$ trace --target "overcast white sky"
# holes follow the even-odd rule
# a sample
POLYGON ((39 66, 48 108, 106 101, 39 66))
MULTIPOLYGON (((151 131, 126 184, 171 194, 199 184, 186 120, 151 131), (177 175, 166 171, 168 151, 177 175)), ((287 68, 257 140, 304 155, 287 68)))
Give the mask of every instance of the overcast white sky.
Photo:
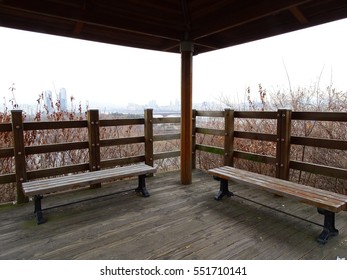
MULTIPOLYGON (((120 106, 130 103, 146 104, 155 99, 159 105, 165 105, 180 98, 180 55, 110 45, 27 32, 0 28, 0 97, 10 98, 9 88, 14 82, 16 90, 16 96, 18 104, 29 103, 34 104, 37 97, 42 91, 49 90, 58 92, 61 87, 66 88, 68 96, 73 95, 77 101, 89 102, 91 108, 120 106)), ((326 87, 332 81, 337 90, 347 91, 347 36, 347 19, 312 28, 204 54, 194 56, 193 75, 193 102, 214 101, 222 95, 233 97, 243 101, 246 86, 251 86, 252 91, 257 92, 257 84, 261 83, 268 91, 289 86, 284 64, 287 69, 292 87, 304 86, 308 87, 314 85, 323 70, 320 87, 326 87)))

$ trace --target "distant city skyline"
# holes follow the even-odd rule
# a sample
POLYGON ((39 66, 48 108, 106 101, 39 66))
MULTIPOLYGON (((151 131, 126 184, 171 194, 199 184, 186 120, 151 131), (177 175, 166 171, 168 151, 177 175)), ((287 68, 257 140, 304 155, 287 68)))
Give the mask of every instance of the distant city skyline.
MULTIPOLYGON (((0 97, 8 101, 11 97, 10 87, 13 83, 18 104, 30 104, 34 106, 38 96, 46 91, 59 95, 59 89, 65 88, 67 104, 73 95, 75 102, 94 108, 104 109, 122 107, 132 104, 147 105, 154 101, 160 106, 169 106, 180 100, 180 55, 111 45, 16 30, 0 28, 2 43, 0 47, 0 97)), ((256 93, 259 82, 268 92, 290 87, 311 87, 318 84, 322 89, 331 84, 338 90, 347 91, 345 75, 347 40, 345 35, 347 28, 347 19, 311 28, 194 56, 193 63, 193 103, 216 102, 222 96, 228 96, 236 102, 244 102, 246 88, 250 86, 252 92, 256 93)))
MULTIPOLYGON (((140 104, 133 102, 129 102, 128 104, 117 106, 117 104, 106 107, 107 106, 100 106, 100 110, 105 113, 113 113, 117 112, 122 113, 138 112, 142 113, 145 108, 151 108, 160 112, 176 112, 180 111, 180 102, 177 98, 175 101, 170 101, 169 105, 161 105, 157 104, 157 101, 153 99, 146 104, 140 104)), ((61 111, 77 110, 79 104, 79 100, 77 104, 74 100, 68 100, 68 94, 66 88, 60 88, 58 93, 53 94, 51 90, 47 90, 43 92, 41 97, 42 101, 41 109, 51 114, 54 112, 61 111)), ((36 103, 25 103, 19 104, 19 109, 23 109, 27 114, 31 115, 35 115, 37 109, 38 101, 37 99, 36 103)))

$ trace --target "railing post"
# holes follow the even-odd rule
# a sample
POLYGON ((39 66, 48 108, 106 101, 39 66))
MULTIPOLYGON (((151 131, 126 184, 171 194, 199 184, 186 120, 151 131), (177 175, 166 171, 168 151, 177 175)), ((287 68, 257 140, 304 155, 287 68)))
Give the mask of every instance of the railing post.
POLYGON ((153 144, 153 109, 145 109, 144 114, 144 127, 145 147, 145 162, 147 165, 154 166, 153 144))
POLYGON ((23 123, 22 110, 11 110, 13 139, 15 164, 16 184, 17 188, 16 193, 16 197, 17 203, 21 203, 28 202, 28 198, 24 194, 22 188, 22 183, 26 181, 27 179, 26 167, 25 150, 24 136, 23 123))
POLYGON ((225 133, 224 140, 224 165, 227 166, 233 166, 233 161, 234 141, 234 110, 229 109, 225 109, 224 114, 225 133))
POLYGON ((277 136, 276 159, 277 159, 276 166, 276 177, 285 180, 289 180, 289 173, 290 151, 291 125, 291 110, 285 109, 279 109, 277 116, 277 136))
MULTIPOLYGON (((94 109, 95 110, 88 110, 88 131, 89 153, 89 169, 91 172, 95 171, 100 170, 100 145, 99 124, 99 111, 94 109)), ((93 188, 97 188, 102 187, 100 183, 90 186, 93 188)))
POLYGON ((196 169, 196 123, 197 111, 194 109, 193 108, 192 115, 192 169, 196 169))

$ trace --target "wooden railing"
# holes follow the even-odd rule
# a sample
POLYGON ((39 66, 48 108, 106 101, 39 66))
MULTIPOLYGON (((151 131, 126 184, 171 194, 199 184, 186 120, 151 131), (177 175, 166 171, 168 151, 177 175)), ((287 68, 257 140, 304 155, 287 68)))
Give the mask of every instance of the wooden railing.
POLYGON ((147 109, 144 114, 144 118, 130 119, 103 119, 99 120, 99 114, 98 110, 89 110, 87 120, 71 121, 27 122, 22 122, 23 118, 22 111, 18 110, 12 111, 12 123, 0 124, 0 133, 12 133, 13 147, 3 148, 0 149, 0 158, 9 158, 14 157, 15 172, 4 174, 0 174, 0 187, 5 184, 16 183, 17 189, 17 202, 19 203, 27 201, 22 192, 21 185, 24 181, 79 172, 89 171, 93 171, 114 166, 142 162, 153 166, 154 160, 176 157, 180 155, 179 149, 175 151, 167 151, 154 153, 154 141, 165 141, 179 139, 180 133, 160 134, 153 134, 153 125, 157 124, 180 123, 180 118, 153 118, 153 109, 147 109), (32 155, 46 153, 64 152, 74 150, 86 150, 87 148, 90 159, 86 162, 51 168, 43 168, 36 170, 28 170, 27 167, 26 157, 32 155), (88 140, 84 141, 62 143, 46 144, 42 144, 30 146, 25 146, 25 132, 29 131, 33 131, 37 134, 45 130, 70 129, 80 129, 82 128, 87 129, 88 140), (140 155, 101 160, 100 148, 105 147, 125 145, 130 145, 133 144, 139 144, 144 145, 144 153, 140 155), (132 126, 136 126, 139 125, 143 127, 143 135, 118 138, 114 138, 100 139, 100 129, 107 127, 132 126))
MULTIPOLYGON (((315 122, 343 123, 345 126, 339 132, 341 136, 346 136, 347 120, 347 113, 313 112, 291 112, 291 110, 279 110, 276 112, 265 112, 261 111, 253 112, 244 112, 227 109, 224 111, 195 111, 193 114, 195 118, 199 117, 204 118, 220 118, 222 123, 224 123, 224 127, 219 129, 203 128, 195 126, 195 133, 193 139, 197 139, 197 134, 207 134, 216 136, 220 136, 224 138, 224 147, 210 146, 194 142, 194 146, 196 150, 220 155, 223 157, 224 165, 233 165, 235 159, 243 159, 273 165, 275 166, 276 172, 275 176, 279 178, 288 180, 291 169, 301 172, 307 172, 318 175, 328 176, 337 179, 347 180, 347 161, 339 163, 342 167, 329 166, 325 163, 321 164, 291 159, 291 153, 293 150, 294 146, 321 148, 343 151, 347 150, 347 140, 333 139, 319 137, 297 136, 291 135, 293 128, 292 122, 305 122, 310 121, 315 122), (236 139, 247 139, 271 142, 275 146, 276 152, 275 156, 251 153, 246 151, 237 150, 234 146, 236 139), (234 129, 236 119, 260 119, 273 120, 274 131, 271 133, 263 133, 248 131, 239 131, 234 129)), ((343 192, 347 192, 346 186, 343 192)))
MULTIPOLYGON (((194 133, 203 134, 207 134, 216 136, 220 136, 224 138, 224 147, 218 147, 201 144, 195 144, 196 150, 216 154, 223 156, 224 165, 228 165, 233 166, 235 157, 236 158, 244 159, 263 163, 276 164, 280 160, 279 156, 275 157, 272 156, 257 154, 234 149, 235 138, 258 140, 276 142, 279 135, 273 134, 269 134, 245 131, 239 131, 235 130, 235 118, 256 119, 277 119, 277 112, 243 112, 227 109, 224 111, 195 111, 193 115, 197 117, 214 118, 221 118, 221 122, 224 122, 224 127, 219 129, 203 128, 197 126, 194 133)), ((193 139, 197 139, 197 135, 194 135, 193 139)), ((278 175, 280 171, 278 167, 278 175)))
MULTIPOLYGON (((320 174, 326 176, 347 180, 347 169, 343 168, 337 168, 324 165, 302 162, 291 160, 289 163, 289 168, 297 170, 304 171, 316 174, 320 174)), ((346 151, 347 149, 347 141, 343 140, 329 139, 316 138, 292 136, 290 139, 290 145, 298 145, 314 147, 319 148, 332 149, 346 151)), ((317 112, 313 113, 293 112, 292 115, 292 120, 305 121, 313 121, 336 122, 347 123, 347 113, 334 113, 326 112, 328 113, 317 112)), ((345 136, 347 131, 344 129, 342 129, 338 132, 345 136)), ((343 164, 345 167, 347 163, 343 164)))
MULTIPOLYGON (((0 133, 7 133, 13 141, 12 147, 0 148, 0 159, 9 158, 14 158, 14 171, 0 174, 0 188, 5 184, 16 183, 17 189, 17 199, 18 203, 26 201, 21 191, 21 183, 27 180, 32 180, 46 177, 63 175, 77 172, 92 171, 115 166, 141 162, 151 165, 157 160, 179 157, 180 153, 179 146, 176 150, 154 152, 154 142, 161 141, 177 141, 181 138, 176 126, 169 134, 165 131, 161 133, 153 133, 155 125, 167 125, 178 126, 180 122, 180 117, 166 118, 153 118, 153 109, 146 109, 143 118, 129 119, 99 119, 99 112, 95 110, 89 110, 87 120, 70 121, 28 122, 23 122, 22 110, 12 111, 12 123, 0 124, 0 133), (85 162, 50 168, 42 168, 35 170, 28 170, 26 160, 28 156, 49 153, 57 153, 74 150, 85 150, 87 155, 85 162), (85 129, 88 136, 86 140, 63 143, 25 145, 25 133, 32 130, 37 133, 59 129, 85 129), (100 149, 108 147, 117 147, 134 144, 143 145, 142 153, 135 155, 112 158, 102 159, 100 149), (121 138, 114 137, 105 139, 100 138, 100 129, 121 126, 139 126, 143 128, 140 135, 131 135, 121 138)), ((292 122, 322 122, 347 123, 347 113, 330 113, 292 112, 288 110, 281 110, 269 112, 246 112, 227 109, 223 111, 193 111, 193 169, 196 165, 196 153, 200 151, 220 155, 223 159, 222 164, 233 166, 235 161, 239 159, 268 164, 274 166, 276 178, 288 179, 291 169, 347 180, 347 162, 340 167, 291 159, 291 152, 295 146, 323 148, 347 151, 347 141, 339 139, 330 139, 322 137, 316 137, 291 135, 293 130, 292 122), (255 153, 238 149, 236 144, 240 139, 270 143, 276 151, 272 154, 255 153), (267 120, 272 122, 273 131, 249 131, 236 129, 235 126, 239 120, 267 120), (197 141, 199 135, 207 135, 216 136, 223 141, 219 146, 207 145, 197 141), (211 127, 209 120, 207 127, 202 127, 198 119, 204 119, 218 118, 220 124, 219 128, 211 127)), ((345 130, 340 133, 345 134, 345 130)))

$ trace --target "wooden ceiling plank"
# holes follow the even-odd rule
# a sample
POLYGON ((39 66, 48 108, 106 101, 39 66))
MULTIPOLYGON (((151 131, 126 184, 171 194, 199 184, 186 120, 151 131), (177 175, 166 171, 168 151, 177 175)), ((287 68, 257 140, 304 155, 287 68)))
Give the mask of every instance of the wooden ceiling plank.
POLYGON ((261 1, 252 6, 251 8, 247 7, 248 11, 243 11, 237 10, 230 12, 230 8, 221 13, 218 18, 213 17, 213 15, 210 16, 211 20, 209 21, 205 21, 202 25, 200 29, 193 34, 193 39, 197 40, 226 31, 231 29, 272 15, 283 11, 288 10, 293 7, 308 3, 314 0, 280 0, 282 1, 275 0, 267 1, 267 5, 264 5, 261 1))
POLYGON ((73 35, 77 35, 81 34, 82 31, 84 27, 84 23, 82 22, 76 22, 75 27, 74 25, 73 35))
POLYGON ((306 25, 310 22, 309 21, 299 8, 296 6, 289 8, 290 11, 293 15, 301 24, 306 25))
POLYGON ((210 15, 226 8, 232 4, 237 2, 239 0, 217 1, 211 1, 201 2, 201 0, 199 2, 199 6, 195 6, 192 8, 194 11, 193 18, 194 22, 195 20, 204 19, 210 15))
POLYGON ((42 1, 24 1, 12 0, 10 1, 0 2, 0 9, 9 9, 21 13, 33 14, 43 16, 74 22, 79 22, 90 25, 99 26, 99 27, 125 31, 131 33, 166 39, 179 41, 182 36, 182 32, 174 30, 170 30, 167 26, 161 26, 154 24, 146 24, 136 21, 136 17, 131 21, 126 21, 119 17, 113 16, 112 18, 100 13, 96 15, 93 11, 81 11, 81 9, 75 9, 70 7, 66 8, 64 5, 51 2, 47 3, 42 3, 42 1))
POLYGON ((185 40, 190 40, 191 33, 192 27, 191 17, 188 5, 187 0, 181 0, 181 4, 182 8, 184 24, 185 30, 184 29, 185 35, 184 41, 185 40))

